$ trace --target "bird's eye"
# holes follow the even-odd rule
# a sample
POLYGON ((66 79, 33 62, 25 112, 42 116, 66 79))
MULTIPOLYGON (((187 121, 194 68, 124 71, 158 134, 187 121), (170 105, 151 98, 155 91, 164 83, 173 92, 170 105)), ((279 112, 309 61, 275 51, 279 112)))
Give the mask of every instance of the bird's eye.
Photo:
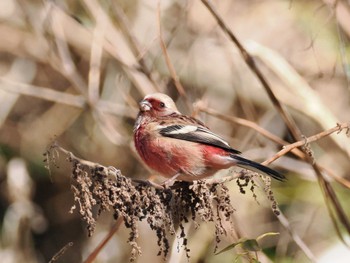
POLYGON ((163 108, 165 107, 165 103, 164 102, 160 102, 160 107, 163 108))

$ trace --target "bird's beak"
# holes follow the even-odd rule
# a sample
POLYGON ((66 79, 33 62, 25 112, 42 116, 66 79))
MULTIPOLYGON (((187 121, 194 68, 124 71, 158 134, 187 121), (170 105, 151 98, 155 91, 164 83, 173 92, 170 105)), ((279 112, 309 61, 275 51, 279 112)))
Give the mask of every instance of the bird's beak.
POLYGON ((149 111, 152 107, 152 106, 149 101, 145 100, 142 100, 139 104, 140 111, 145 112, 145 111, 149 111))

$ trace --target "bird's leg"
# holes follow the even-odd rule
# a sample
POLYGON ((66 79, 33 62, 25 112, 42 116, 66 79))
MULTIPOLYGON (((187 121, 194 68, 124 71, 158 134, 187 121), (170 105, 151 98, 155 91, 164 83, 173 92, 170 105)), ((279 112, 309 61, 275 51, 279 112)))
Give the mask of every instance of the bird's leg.
POLYGON ((154 187, 156 189, 164 189, 164 186, 160 184, 158 184, 150 180, 143 180, 137 179, 133 179, 132 181, 139 184, 145 184, 145 185, 154 187))
POLYGON ((178 173, 176 174, 162 183, 160 184, 158 184, 150 180, 147 180, 133 179, 131 180, 135 183, 142 184, 145 184, 149 186, 152 186, 157 189, 170 189, 173 185, 175 183, 176 179, 182 173, 178 173))
POLYGON ((178 173, 176 174, 162 183, 162 184, 165 189, 169 189, 174 183, 175 182, 177 177, 181 175, 181 173, 178 173))

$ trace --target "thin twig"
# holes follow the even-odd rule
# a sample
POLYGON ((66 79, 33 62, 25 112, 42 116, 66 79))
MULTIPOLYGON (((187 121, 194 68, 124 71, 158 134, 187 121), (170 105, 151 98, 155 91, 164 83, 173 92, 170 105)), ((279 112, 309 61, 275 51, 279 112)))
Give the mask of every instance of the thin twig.
POLYGON ((112 2, 114 13, 120 24, 121 28, 126 36, 130 44, 130 48, 131 48, 138 62, 139 62, 140 68, 142 71, 148 78, 152 83, 157 91, 161 90, 157 82, 153 79, 151 70, 148 67, 146 62, 144 58, 144 52, 141 51, 140 45, 137 39, 132 33, 131 27, 127 18, 124 12, 120 7, 118 3, 114 2, 112 2))
MULTIPOLYGON (((238 124, 252 129, 256 131, 267 138, 285 147, 289 147, 290 146, 288 142, 271 133, 267 130, 258 125, 254 122, 244 119, 232 116, 225 115, 218 112, 213 109, 204 106, 199 102, 195 104, 195 110, 198 110, 207 114, 229 122, 238 124)), ((342 177, 335 174, 331 171, 325 167, 319 164, 320 169, 326 173, 338 183, 346 188, 350 189, 350 182, 342 177)), ((293 154, 301 159, 305 160, 305 153, 300 150, 296 148, 290 150, 293 154)), ((273 161, 264 161, 270 163, 273 161)), ((339 125, 346 125, 346 123, 342 123, 344 124, 339 125)), ((348 127, 343 127, 348 130, 348 127)))
POLYGON ((87 258, 83 263, 90 263, 94 262, 94 261, 100 252, 103 248, 113 236, 118 230, 120 226, 123 221, 123 217, 119 217, 112 228, 111 228, 109 232, 106 236, 94 250, 87 258))
POLYGON ((335 174, 331 171, 328 169, 324 167, 320 166, 321 169, 332 178, 341 185, 349 189, 350 189, 350 181, 349 181, 346 179, 340 176, 335 174))
POLYGON ((295 243, 299 246, 308 258, 313 262, 317 262, 317 260, 313 253, 312 252, 300 237, 292 228, 288 220, 281 211, 279 211, 280 213, 277 217, 280 222, 283 226, 288 231, 290 235, 293 239, 295 243))
POLYGON ((218 23, 221 29, 228 35, 231 40, 237 47, 246 63, 249 67, 255 74, 265 89, 270 99, 278 110, 280 114, 287 126, 292 135, 297 142, 301 136, 301 132, 295 127, 297 127, 294 121, 277 98, 273 92, 270 86, 258 67, 256 65, 254 59, 246 50, 240 42, 229 28, 225 23, 209 0, 201 0, 202 2, 207 8, 214 17, 218 23))
POLYGON ((55 142, 52 146, 53 147, 57 149, 63 153, 68 156, 68 158, 75 161, 80 163, 80 164, 84 165, 93 169, 94 168, 101 167, 103 166, 97 163, 86 160, 80 158, 75 156, 72 152, 68 151, 62 147, 60 146, 55 142))
MULTIPOLYGON (((208 0, 201 0, 203 4, 207 7, 218 23, 221 29, 228 35, 231 40, 237 47, 246 63, 257 77, 265 89, 270 99, 284 121, 288 129, 295 141, 302 141, 302 134, 300 130, 294 121, 274 94, 270 86, 259 69, 257 67, 252 56, 250 55, 225 23, 213 6, 208 0)), ((350 223, 337 197, 334 193, 332 186, 326 181, 321 172, 321 170, 312 156, 308 156, 308 152, 304 149, 306 160, 313 168, 317 176, 318 181, 326 202, 328 197, 330 199, 339 219, 350 235, 350 223)), ((338 229, 337 223, 333 225, 337 230, 337 234, 342 232, 338 229)), ((329 214, 333 213, 329 206, 327 206, 329 214)), ((341 237, 340 235, 341 240, 345 240, 341 237)))
POLYGON ((69 248, 73 246, 73 242, 70 242, 67 244, 62 248, 53 256, 49 262, 49 263, 53 263, 59 259, 69 248))
POLYGON ((53 16, 51 24, 55 37, 56 44, 60 58, 60 63, 62 64, 63 72, 68 79, 73 83, 75 88, 86 98, 86 103, 91 107, 93 115, 97 123, 100 125, 101 129, 109 140, 113 143, 118 145, 124 142, 123 137, 113 126, 113 125, 105 115, 96 107, 95 107, 99 100, 100 68, 103 50, 102 45, 104 38, 104 31, 107 23, 107 19, 101 8, 95 12, 98 12, 96 16, 97 24, 94 34, 91 52, 90 68, 89 75, 89 86, 86 85, 83 79, 77 70, 69 50, 65 35, 58 16, 53 16))
POLYGON ((160 44, 161 48, 170 74, 174 82, 176 88, 181 97, 183 97, 189 110, 193 110, 191 104, 188 100, 188 98, 185 90, 181 83, 177 74, 174 66, 170 58, 166 45, 162 36, 161 16, 160 11, 160 1, 158 4, 158 11, 157 9, 158 15, 159 36, 160 44))
MULTIPOLYGON (((86 96, 87 92, 87 86, 83 78, 78 72, 74 63, 69 49, 64 30, 61 23, 60 18, 57 14, 53 15, 49 12, 51 18, 50 20, 50 24, 53 33, 55 37, 55 41, 58 53, 60 60, 57 62, 61 62, 62 72, 74 85, 74 88, 78 91, 83 95, 86 96)), ((54 4, 48 2, 49 10, 51 10, 54 4)))
POLYGON ((321 132, 315 135, 309 137, 300 141, 298 141, 292 144, 286 145, 285 145, 281 151, 280 151, 272 157, 261 164, 267 165, 289 152, 298 147, 305 145, 305 142, 310 143, 316 141, 333 133, 342 131, 344 129, 349 130, 349 123, 341 123, 343 124, 338 124, 334 127, 328 130, 324 131, 321 132))
POLYGON ((103 47, 102 45, 104 38, 106 23, 103 15, 98 15, 97 20, 95 28, 93 32, 93 39, 91 47, 90 62, 90 66, 88 78, 88 99, 90 103, 94 105, 98 102, 99 98, 100 79, 101 73, 101 63, 103 51, 103 47))
POLYGON ((108 23, 107 18, 104 12, 100 7, 96 11, 96 25, 94 30, 92 48, 91 46, 90 68, 89 72, 88 93, 88 98, 89 104, 92 109, 92 114, 96 122, 100 127, 102 131, 105 135, 112 143, 120 145, 124 141, 122 135, 116 130, 108 117, 96 107, 100 96, 99 91, 100 87, 101 65, 102 56, 103 52, 103 43, 105 36, 106 27, 108 23))
MULTIPOLYGON (((348 123, 342 123, 326 131, 321 132, 315 135, 309 137, 304 140, 291 144, 287 145, 284 146, 284 149, 279 152, 271 158, 261 163, 261 164, 266 165, 270 164, 271 163, 277 159, 281 157, 287 153, 298 147, 304 146, 306 142, 308 143, 316 141, 331 134, 335 132, 339 132, 345 129, 347 133, 350 128, 350 124, 348 123)), ((227 176, 222 177, 218 178, 212 178, 204 179, 207 184, 211 184, 222 183, 227 182, 240 177, 240 173, 235 173, 227 176)), ((337 181, 346 187, 350 187, 350 182, 342 178, 343 179, 333 176, 330 177, 337 178, 337 181)), ((323 169, 327 172, 328 172, 325 168, 321 168, 323 169)))
POLYGON ((46 100, 64 104, 80 108, 84 108, 86 104, 86 101, 83 95, 75 95, 57 91, 48 88, 35 86, 30 84, 23 83, 17 82, 0 76, 0 89, 2 89, 12 93, 18 93, 22 95, 32 96, 35 97, 46 100))
MULTIPOLYGON (((218 112, 210 108, 204 108, 200 105, 196 105, 196 109, 206 113, 209 115, 214 116, 223 120, 238 124, 247 127, 254 129, 262 135, 271 140, 284 146, 288 148, 292 146, 285 141, 271 133, 255 123, 245 119, 225 115, 218 112)), ((337 182, 341 185, 349 189, 350 189, 350 182, 342 177, 335 174, 324 166, 319 165, 320 169, 322 170, 337 182)), ((305 159, 305 154, 301 150, 291 147, 293 148, 289 150, 295 155, 302 159, 305 159)), ((348 123, 344 123, 339 125, 344 126, 345 130, 349 127, 345 127, 348 123)), ((274 160, 267 160, 263 163, 268 164, 274 160)), ((326 134, 318 138, 317 140, 323 137, 328 136, 326 134)), ((324 131, 317 135, 319 135, 328 131, 324 131)), ((331 129, 337 129, 337 126, 331 129)), ((329 135, 334 132, 330 132, 329 135)), ((303 140, 303 145, 305 142, 303 140)))
MULTIPOLYGON (((263 128, 254 122, 241 118, 238 117, 225 115, 218 112, 213 109, 207 107, 203 107, 199 102, 195 106, 199 111, 207 113, 207 114, 221 119, 230 122, 238 124, 242 126, 250 128, 256 131, 262 135, 263 136, 283 146, 288 145, 288 142, 282 139, 274 134, 263 128)), ((298 157, 302 159, 305 159, 305 155, 301 150, 297 149, 292 149, 293 154, 298 157)))
POLYGON ((132 53, 128 44, 121 32, 116 29, 113 23, 108 15, 104 10, 100 2, 95 0, 86 0, 82 1, 87 8, 87 10, 97 22, 97 17, 101 14, 106 22, 106 29, 108 33, 105 36, 103 46, 105 50, 119 61, 123 67, 123 69, 126 74, 135 86, 139 89, 142 94, 148 94, 156 91, 157 89, 149 79, 144 73, 137 70, 135 70, 139 68, 139 64, 135 57, 132 53))
MULTIPOLYGON (((44 87, 41 87, 29 84, 13 81, 3 77, 0 77, 0 89, 2 89, 12 93, 18 93, 18 94, 30 96, 57 103, 68 105, 70 106, 84 109, 87 104, 86 98, 82 95, 76 95, 58 91, 44 87)), ((126 110, 124 105, 120 105, 116 103, 103 100, 99 100, 95 108, 96 108, 105 113, 108 113, 117 116, 126 116, 130 118, 135 118, 137 111, 133 108, 127 108, 126 110)))
MULTIPOLYGON (((87 104, 85 97, 81 95, 75 95, 43 87, 40 87, 29 84, 18 82, 2 77, 0 77, 0 89, 5 90, 12 93, 16 93, 37 98, 67 105, 74 107, 80 108, 84 109, 87 104)), ((127 117, 131 118, 135 118, 137 112, 135 108, 129 108, 125 109, 126 106, 117 104, 114 102, 99 100, 95 107, 102 111, 102 112, 111 114, 117 116, 127 117)))
MULTIPOLYGON (((246 47, 249 52, 260 59, 272 74, 281 80, 284 84, 285 88, 278 90, 279 98, 285 105, 298 111, 302 111, 303 114, 311 118, 321 126, 322 130, 325 130, 337 123, 339 120, 332 112, 322 101, 319 95, 299 73, 280 55, 276 52, 255 42, 248 41, 246 47)), ((350 144, 345 142, 338 136, 331 137, 338 147, 347 153, 348 157, 350 157, 350 144)))
POLYGON ((211 108, 207 107, 204 107, 200 102, 195 104, 195 108, 200 111, 203 112, 207 113, 207 114, 221 119, 227 121, 251 128, 267 138, 281 145, 285 145, 289 143, 283 140, 279 137, 265 129, 260 126, 254 122, 241 118, 238 117, 225 115, 211 108))

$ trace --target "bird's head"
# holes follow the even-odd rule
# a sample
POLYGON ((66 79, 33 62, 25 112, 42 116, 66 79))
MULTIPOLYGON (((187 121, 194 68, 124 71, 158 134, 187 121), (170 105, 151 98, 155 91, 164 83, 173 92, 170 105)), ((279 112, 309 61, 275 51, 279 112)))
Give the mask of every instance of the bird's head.
POLYGON ((156 93, 148 95, 139 103, 140 110, 143 114, 144 113, 148 114, 154 117, 168 116, 174 113, 179 113, 175 104, 173 100, 168 96, 164 94, 160 93, 156 93))

